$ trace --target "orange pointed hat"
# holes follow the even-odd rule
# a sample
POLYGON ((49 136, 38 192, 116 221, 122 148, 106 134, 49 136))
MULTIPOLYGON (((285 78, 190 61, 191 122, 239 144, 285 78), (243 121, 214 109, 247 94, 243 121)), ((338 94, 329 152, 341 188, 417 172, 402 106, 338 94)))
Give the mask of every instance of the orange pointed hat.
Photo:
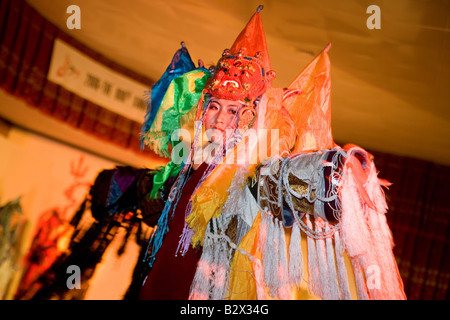
POLYGON ((259 6, 257 10, 253 15, 245 27, 238 36, 235 41, 230 50, 232 54, 238 54, 241 49, 245 50, 247 56, 254 56, 260 55, 260 59, 264 67, 265 71, 270 71, 270 61, 267 46, 265 34, 262 23, 261 19, 260 12, 264 6, 259 6))
POLYGON ((231 48, 224 51, 211 77, 205 87, 206 91, 215 97, 230 100, 236 100, 248 103, 254 101, 263 94, 275 76, 275 72, 270 69, 270 62, 265 35, 262 24, 260 13, 263 7, 260 5, 245 27, 238 36, 231 48))

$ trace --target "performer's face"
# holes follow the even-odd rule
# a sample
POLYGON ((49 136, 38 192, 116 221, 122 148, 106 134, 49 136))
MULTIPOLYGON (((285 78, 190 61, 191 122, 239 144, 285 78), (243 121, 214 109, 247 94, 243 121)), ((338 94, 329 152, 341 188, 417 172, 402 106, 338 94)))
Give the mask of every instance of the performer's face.
POLYGON ((233 126, 236 122, 236 116, 241 104, 237 101, 228 100, 215 98, 211 98, 205 117, 205 129, 208 140, 212 142, 220 143, 224 136, 225 130, 233 126))

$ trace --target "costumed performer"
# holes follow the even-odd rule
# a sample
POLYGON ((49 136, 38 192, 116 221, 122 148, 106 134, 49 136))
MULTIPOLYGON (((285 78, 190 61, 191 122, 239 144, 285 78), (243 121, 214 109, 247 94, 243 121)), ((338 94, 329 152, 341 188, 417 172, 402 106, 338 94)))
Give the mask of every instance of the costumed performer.
POLYGON ((152 268, 143 284, 140 299, 405 299, 402 282, 392 251, 393 239, 385 218, 387 207, 382 187, 389 184, 378 178, 372 156, 356 145, 339 146, 334 143, 331 132, 329 44, 286 89, 271 86, 276 73, 271 69, 265 36, 260 17, 261 5, 230 48, 224 51, 216 66, 207 70, 202 65, 195 67, 184 44, 174 57, 162 78, 152 87, 150 105, 142 130, 142 140, 145 145, 171 161, 154 175, 151 197, 167 199, 144 261, 152 268))

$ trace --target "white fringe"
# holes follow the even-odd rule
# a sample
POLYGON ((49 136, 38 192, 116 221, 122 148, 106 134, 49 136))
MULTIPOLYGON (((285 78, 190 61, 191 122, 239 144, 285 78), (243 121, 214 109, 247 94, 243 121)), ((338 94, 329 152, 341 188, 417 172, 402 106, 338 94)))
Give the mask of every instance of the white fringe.
POLYGON ((211 284, 212 286, 210 290, 211 298, 213 300, 219 300, 224 299, 228 291, 229 283, 229 278, 231 259, 231 255, 229 255, 228 245, 224 239, 217 238, 215 244, 213 270, 214 274, 211 280, 211 284))
MULTIPOLYGON (((308 272, 309 278, 308 289, 310 293, 318 296, 322 297, 320 282, 320 278, 318 260, 315 242, 314 239, 308 236, 307 238, 308 256, 308 272)), ((309 229, 312 229, 312 224, 309 215, 306 215, 307 225, 309 229)))
POLYGON ((255 277, 257 292, 257 296, 259 300, 266 300, 266 287, 264 279, 265 277, 265 273, 262 261, 263 261, 269 257, 265 256, 265 246, 267 242, 268 225, 267 224, 267 214, 265 210, 260 210, 261 219, 260 230, 257 247, 260 252, 262 252, 262 260, 255 258, 252 261, 253 268, 255 273, 255 277))
POLYGON ((292 227, 292 230, 289 249, 289 280, 290 284, 294 285, 298 288, 300 288, 303 277, 303 258, 301 242, 301 232, 298 223, 295 221, 292 227))
POLYGON ((348 276, 346 267, 343 255, 344 249, 342 242, 340 238, 339 231, 335 231, 335 248, 336 258, 338 273, 339 285, 340 287, 341 299, 346 300, 350 300, 352 299, 349 287, 348 276))
POLYGON ((211 274, 211 266, 213 262, 213 242, 212 238, 206 235, 205 238, 202 255, 198 264, 196 271, 190 290, 189 300, 209 300, 209 293, 211 274))
POLYGON ((283 300, 287 300, 291 298, 289 281, 288 276, 288 270, 287 249, 285 235, 285 231, 283 226, 283 222, 277 219, 275 221, 275 226, 278 230, 277 234, 279 238, 279 260, 277 276, 278 283, 278 287, 277 296, 283 300))
POLYGON ((352 259, 352 263, 354 271, 356 285, 358 298, 360 300, 369 300, 369 297, 362 268, 360 264, 356 261, 358 259, 352 259))
POLYGON ((393 240, 392 235, 386 221, 385 214, 387 210, 387 206, 384 194, 378 179, 375 165, 371 162, 369 176, 365 186, 368 193, 377 210, 367 207, 365 213, 372 238, 373 256, 374 264, 370 265, 371 269, 367 271, 369 273, 368 278, 369 283, 368 285, 370 296, 376 299, 405 299, 406 297, 404 293, 402 280, 399 273, 395 258, 392 251, 393 245, 393 240))
MULTIPOLYGON (((213 232, 208 230, 205 236, 205 240, 202 255, 200 260, 191 286, 189 299, 194 300, 218 300, 225 299, 229 289, 229 278, 232 252, 228 245, 227 239, 222 236, 218 235, 218 219, 212 219, 211 223, 213 227, 213 232)), ((223 226, 219 229, 223 230, 223 226)))
POLYGON ((256 258, 252 260, 252 264, 255 275, 255 279, 257 292, 257 299, 260 300, 267 300, 266 289, 264 281, 264 274, 262 265, 260 259, 256 258))
POLYGON ((341 201, 342 205, 341 222, 342 226, 341 233, 341 240, 342 240, 347 252, 352 259, 358 256, 364 255, 368 253, 370 249, 369 236, 370 233, 363 215, 364 211, 362 200, 359 194, 351 168, 347 168, 344 175, 342 183, 341 201))
MULTIPOLYGON (((326 241, 326 250, 328 269, 329 279, 330 299, 333 300, 339 300, 341 295, 340 293, 339 286, 337 280, 336 265, 333 246, 332 239, 332 237, 328 237, 325 241, 326 241)), ((325 227, 326 231, 330 230, 329 229, 328 224, 326 224, 325 227)))
POLYGON ((268 288, 270 289, 270 293, 272 296, 276 296, 277 288, 277 276, 278 254, 278 239, 275 234, 276 230, 271 214, 265 213, 266 217, 267 232, 266 235, 266 241, 264 245, 263 258, 264 277, 264 281, 268 288))
MULTIPOLYGON (((316 239, 316 246, 320 276, 320 281, 321 293, 322 293, 321 297, 326 300, 331 300, 330 286, 330 282, 328 270, 326 253, 325 244, 325 239, 316 239)), ((323 230, 318 224, 316 220, 316 230, 321 231, 323 230)))

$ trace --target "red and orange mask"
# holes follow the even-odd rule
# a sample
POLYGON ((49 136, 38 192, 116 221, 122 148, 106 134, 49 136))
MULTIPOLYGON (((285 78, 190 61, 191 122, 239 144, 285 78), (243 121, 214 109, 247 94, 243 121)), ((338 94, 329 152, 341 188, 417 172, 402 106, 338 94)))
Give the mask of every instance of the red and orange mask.
POLYGON ((253 57, 245 56, 245 49, 240 48, 238 54, 234 55, 229 50, 225 50, 215 69, 213 76, 208 81, 205 88, 212 96, 223 99, 238 101, 245 103, 252 102, 264 93, 274 76, 274 71, 266 72, 261 60, 261 53, 259 52, 253 57))

